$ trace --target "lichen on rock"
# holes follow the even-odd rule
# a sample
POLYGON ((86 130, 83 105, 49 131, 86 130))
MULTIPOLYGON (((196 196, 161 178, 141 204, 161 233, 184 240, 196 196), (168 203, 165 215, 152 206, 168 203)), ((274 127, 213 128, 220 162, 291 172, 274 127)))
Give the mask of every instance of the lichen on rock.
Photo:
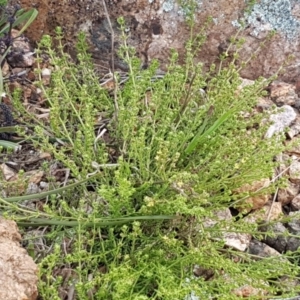
POLYGON ((248 24, 252 25, 253 29, 251 33, 254 36, 258 37, 261 31, 265 31, 266 29, 279 31, 283 34, 290 39, 295 38, 299 34, 300 24, 299 20, 293 16, 293 8, 290 0, 280 0, 276 1, 268 0, 263 0, 253 6, 251 13, 246 16, 246 20, 248 24))

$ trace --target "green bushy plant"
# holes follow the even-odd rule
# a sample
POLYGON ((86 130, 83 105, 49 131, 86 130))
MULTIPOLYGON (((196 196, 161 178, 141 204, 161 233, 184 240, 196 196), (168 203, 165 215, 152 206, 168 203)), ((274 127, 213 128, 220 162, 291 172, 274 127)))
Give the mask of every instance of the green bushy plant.
POLYGON ((244 200, 247 195, 234 193, 241 186, 272 176, 275 165, 273 157, 283 150, 281 138, 263 139, 268 125, 266 114, 255 114, 253 110, 267 83, 266 79, 258 79, 253 85, 240 89, 241 80, 236 65, 232 62, 218 71, 213 65, 210 73, 203 73, 201 64, 194 64, 189 42, 185 65, 179 65, 177 53, 173 52, 166 74, 158 80, 156 74, 158 64, 155 60, 148 69, 142 71, 133 49, 126 44, 124 21, 119 19, 123 35, 123 44, 118 53, 130 68, 125 83, 120 85, 116 74, 114 88, 115 99, 99 84, 99 80, 93 71, 92 63, 83 35, 79 35, 77 63, 73 62, 63 50, 61 31, 58 32, 59 49, 54 50, 49 36, 44 37, 40 44, 38 54, 47 53, 53 66, 50 86, 46 87, 39 83, 50 110, 50 121, 43 123, 38 119, 33 140, 36 146, 52 154, 54 158, 70 169, 73 179, 82 180, 96 171, 100 173, 91 182, 88 189, 84 183, 73 191, 52 198, 44 208, 44 217, 66 221, 52 227, 45 236, 45 243, 55 245, 53 251, 39 259, 41 296, 45 298, 60 299, 60 288, 73 286, 78 299, 187 299, 192 293, 201 299, 239 299, 232 292, 242 286, 249 285, 273 295, 280 293, 294 296, 300 289, 291 290, 280 281, 274 280, 287 273, 291 280, 298 277, 299 268, 283 260, 279 264, 277 257, 254 261, 250 255, 224 248, 222 232, 256 233, 257 225, 246 223, 243 218, 226 221, 217 219, 216 213, 244 200), (125 225, 98 226, 97 219, 105 217, 115 218, 144 216, 144 218, 125 225), (193 276, 193 270, 196 265, 214 274, 211 280, 193 276), (99 134, 94 120, 107 119, 105 136, 99 134), (64 269, 72 270, 68 278, 53 275, 64 269), (216 219, 218 223, 211 227, 204 226, 206 221, 216 219), (171 220, 155 220, 155 216, 174 216, 171 220), (68 249, 61 250, 60 245, 69 240, 68 249), (71 219, 77 220, 75 227, 67 221, 71 219))

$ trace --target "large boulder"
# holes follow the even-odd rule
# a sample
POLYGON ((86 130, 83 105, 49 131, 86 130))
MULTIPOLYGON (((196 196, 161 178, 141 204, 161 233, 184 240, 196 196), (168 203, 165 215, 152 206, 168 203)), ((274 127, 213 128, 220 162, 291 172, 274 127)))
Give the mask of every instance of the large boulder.
MULTIPOLYGON (((220 54, 227 49, 229 39, 237 32, 240 20, 244 20, 246 28, 239 34, 247 39, 243 49, 240 53, 241 60, 248 60, 254 52, 257 58, 251 60, 248 65, 242 72, 241 76, 253 79, 261 75, 268 77, 275 73, 282 64, 287 63, 285 71, 279 76, 287 82, 299 83, 300 90, 300 70, 298 66, 300 62, 299 42, 300 12, 300 5, 298 0, 261 0, 252 7, 246 7, 245 1, 235 0, 198 0, 195 18, 196 22, 194 32, 199 33, 208 17, 212 15, 213 21, 205 31, 207 40, 198 57, 208 65, 212 62, 216 62, 220 54), (273 30, 277 33, 271 40, 266 39, 273 30), (287 62, 289 55, 295 56, 293 60, 287 62), (264 42, 264 47, 260 49, 261 42, 264 42)), ((124 16, 128 26, 129 44, 135 47, 138 54, 146 63, 153 58, 158 58, 163 65, 167 65, 171 47, 176 49, 180 54, 184 54, 184 46, 189 34, 189 30, 184 21, 188 8, 181 8, 176 0, 105 0, 115 34, 115 41, 116 49, 120 41, 118 26, 116 22, 117 17, 124 16)), ((39 17, 27 33, 30 38, 35 41, 39 40, 42 34, 53 33, 54 28, 58 25, 62 27, 65 33, 66 44, 71 51, 75 42, 75 37, 80 29, 87 33, 93 55, 99 65, 109 67, 111 47, 111 31, 105 15, 102 0, 75 0, 59 1, 48 0, 40 1, 30 0, 12 1, 12 3, 20 2, 23 7, 30 7, 35 6, 39 11, 39 17)), ((116 60, 116 67, 127 69, 120 61, 116 60)))

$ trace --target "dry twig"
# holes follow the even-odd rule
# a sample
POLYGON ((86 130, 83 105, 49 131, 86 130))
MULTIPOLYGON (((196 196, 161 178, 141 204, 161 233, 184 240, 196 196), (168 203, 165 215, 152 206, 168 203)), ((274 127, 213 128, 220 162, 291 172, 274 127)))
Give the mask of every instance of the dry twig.
POLYGON ((114 41, 115 37, 111 22, 106 5, 105 0, 102 0, 106 17, 108 22, 111 34, 111 56, 112 72, 114 87, 114 98, 115 114, 115 118, 117 121, 118 115, 118 107, 117 96, 117 92, 118 86, 117 88, 117 83, 115 75, 114 62, 114 41))

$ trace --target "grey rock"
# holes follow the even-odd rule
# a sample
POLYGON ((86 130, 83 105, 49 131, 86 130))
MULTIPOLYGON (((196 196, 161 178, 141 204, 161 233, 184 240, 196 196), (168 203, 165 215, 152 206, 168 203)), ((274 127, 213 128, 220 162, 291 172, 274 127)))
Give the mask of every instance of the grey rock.
POLYGON ((300 237, 300 212, 290 212, 289 215, 293 219, 287 223, 287 227, 288 229, 292 234, 299 235, 299 239, 300 237))
POLYGON ((281 254, 277 251, 264 243, 261 242, 253 239, 250 243, 249 245, 248 252, 251 254, 261 258, 273 256, 280 256, 281 254))
POLYGON ((292 122, 296 119, 297 115, 293 108, 289 105, 285 105, 280 108, 278 108, 278 112, 270 116, 270 120, 274 123, 268 128, 266 135, 265 133, 265 138, 270 138, 275 134, 277 134, 283 132, 287 127, 291 125, 292 122))
POLYGON ((287 251, 296 251, 300 246, 300 212, 292 212, 288 215, 293 218, 285 225, 279 222, 278 223, 262 227, 261 230, 265 232, 269 232, 273 234, 268 236, 262 241, 271 247, 275 249, 280 253, 283 253, 287 251))
POLYGON ((266 226, 261 229, 265 232, 270 232, 274 235, 270 236, 268 236, 262 241, 265 243, 276 250, 280 253, 284 253, 286 251, 288 242, 288 232, 287 228, 281 223, 279 222, 272 225, 266 226))

